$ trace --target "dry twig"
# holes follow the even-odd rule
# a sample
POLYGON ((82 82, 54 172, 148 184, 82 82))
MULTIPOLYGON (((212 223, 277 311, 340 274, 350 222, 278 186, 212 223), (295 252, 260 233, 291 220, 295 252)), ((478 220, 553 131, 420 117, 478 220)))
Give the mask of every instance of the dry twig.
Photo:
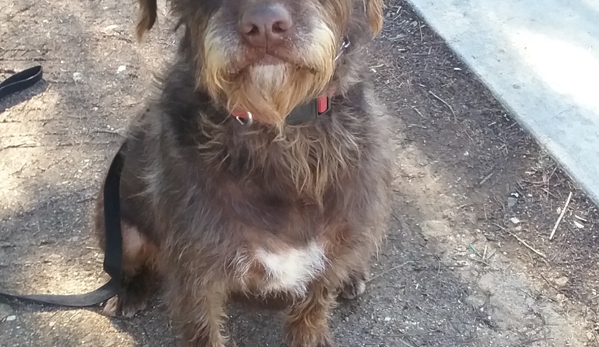
POLYGON ((453 109, 452 106, 448 104, 448 103, 438 96, 431 91, 429 89, 429 94, 430 94, 445 105, 447 106, 453 115, 454 119, 454 122, 457 122, 457 118, 456 114, 453 109))
POLYGON ((516 240, 529 249, 535 253, 540 256, 544 259, 546 259, 546 255, 545 255, 531 246, 529 245, 523 240, 516 235, 511 232, 505 228, 498 224, 494 223, 492 224, 494 225, 513 236, 516 240))
POLYGON ((572 196, 572 192, 570 192, 566 202, 563 209, 550 235, 549 240, 552 240, 556 231, 564 216, 570 202, 572 196))
POLYGON ((423 118, 428 118, 424 116, 416 107, 412 106, 412 109, 419 115, 423 118))
POLYGON ((376 275, 365 281, 365 283, 368 283, 379 277, 380 277, 388 273, 404 266, 408 264, 415 263, 414 261, 407 261, 399 265, 395 266, 376 275))
POLYGON ((478 184, 482 186, 487 180, 493 176, 494 172, 492 172, 486 176, 480 181, 481 182, 478 184))
POLYGON ((507 232, 514 237, 523 245, 535 253, 540 256, 544 259, 547 257, 542 253, 526 243, 525 241, 520 238, 516 235, 507 230, 505 231, 507 232))

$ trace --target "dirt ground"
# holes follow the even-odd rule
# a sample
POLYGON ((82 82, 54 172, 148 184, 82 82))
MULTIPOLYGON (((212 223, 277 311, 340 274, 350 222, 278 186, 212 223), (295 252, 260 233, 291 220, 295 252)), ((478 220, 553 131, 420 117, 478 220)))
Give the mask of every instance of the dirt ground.
MULTIPOLYGON (((395 207, 388 240, 375 263, 366 294, 356 301, 339 305, 330 324, 339 346, 599 346, 598 281, 599 211, 587 197, 456 58, 437 35, 401 0, 388 0, 384 31, 371 48, 371 69, 376 72, 378 92, 394 117, 399 144, 394 189, 395 207), (571 192, 572 196, 552 241, 548 238, 571 192)), ((166 5, 161 1, 158 27, 140 44, 132 36, 137 7, 134 1, 98 0, 0 0, 0 79, 39 63, 45 70, 44 81, 25 92, 0 101, 0 289, 23 293, 78 293, 96 288, 107 279, 101 272, 102 256, 90 231, 90 205, 119 143, 121 130, 141 107, 154 71, 159 71, 173 54, 177 37, 167 16, 166 5)), ((173 346, 177 344, 158 296, 151 308, 131 319, 109 319, 98 314, 98 309, 61 310, 0 299, 0 346, 173 346)), ((228 324, 238 347, 283 346, 276 314, 232 307, 228 324)))

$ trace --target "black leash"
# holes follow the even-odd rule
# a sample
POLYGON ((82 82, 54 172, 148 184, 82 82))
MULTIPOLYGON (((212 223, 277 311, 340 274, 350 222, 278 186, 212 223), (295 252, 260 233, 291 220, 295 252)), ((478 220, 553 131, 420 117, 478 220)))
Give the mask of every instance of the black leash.
POLYGON ((1 83, 0 84, 0 99, 11 94, 21 91, 28 88, 32 86, 42 78, 43 74, 43 70, 41 66, 34 66, 36 67, 29 68, 13 75, 1 83))
MULTIPOLYGON (((85 307, 94 306, 103 302, 118 294, 121 288, 122 268, 122 242, 120 218, 120 199, 119 195, 121 174, 124 160, 122 153, 125 144, 123 144, 115 156, 111 164, 105 181, 104 190, 105 253, 103 268, 111 277, 108 282, 99 288, 89 293, 73 295, 18 295, 0 292, 0 296, 15 299, 42 304, 70 307, 85 307)), ((23 71, 12 76, 0 84, 0 98, 27 88, 31 86, 41 79, 42 73, 41 65, 23 71)))

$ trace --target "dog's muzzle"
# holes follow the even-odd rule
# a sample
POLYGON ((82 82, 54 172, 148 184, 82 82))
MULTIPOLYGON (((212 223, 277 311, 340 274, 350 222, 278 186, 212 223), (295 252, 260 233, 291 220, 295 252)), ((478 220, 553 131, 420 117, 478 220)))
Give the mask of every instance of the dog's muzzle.
MULTIPOLYGON (((295 108, 286 118, 286 123, 290 125, 297 125, 312 120, 329 111, 330 107, 330 95, 325 94, 316 99, 295 108)), ((233 115, 241 125, 250 126, 253 122, 253 116, 251 112, 234 112, 233 115)), ((344 36, 338 52, 334 60, 336 63, 342 55, 350 46, 350 39, 344 36)))

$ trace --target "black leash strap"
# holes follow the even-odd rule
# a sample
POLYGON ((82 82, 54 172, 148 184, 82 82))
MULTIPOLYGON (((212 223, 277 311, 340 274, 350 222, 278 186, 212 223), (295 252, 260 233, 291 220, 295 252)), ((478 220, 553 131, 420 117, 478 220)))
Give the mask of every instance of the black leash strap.
POLYGON ((9 95, 28 88, 32 86, 42 78, 43 74, 43 70, 41 66, 34 66, 36 67, 29 68, 13 75, 1 83, 0 84, 0 99, 9 95))
POLYGON ((18 295, 0 292, 0 296, 43 304, 70 307, 85 307, 94 306, 103 302, 118 294, 121 285, 122 265, 122 242, 120 218, 120 201, 119 197, 120 179, 124 160, 122 153, 123 145, 119 150, 113 160, 106 178, 104 189, 104 210, 105 232, 105 254, 103 267, 105 272, 109 274, 111 278, 107 283, 94 291, 88 293, 75 295, 18 295))
MULTIPOLYGON (((105 272, 109 274, 111 278, 107 283, 94 291, 88 293, 75 295, 18 295, 0 292, 1 297, 16 299, 38 303, 69 307, 87 307, 99 304, 118 294, 121 288, 122 266, 122 240, 120 218, 120 199, 119 194, 121 173, 124 160, 122 152, 125 144, 123 144, 113 159, 104 184, 104 211, 105 233, 105 254, 103 266, 105 272)), ((0 84, 0 99, 10 94, 29 88, 42 78, 43 71, 41 66, 36 66, 12 75, 0 84)))

